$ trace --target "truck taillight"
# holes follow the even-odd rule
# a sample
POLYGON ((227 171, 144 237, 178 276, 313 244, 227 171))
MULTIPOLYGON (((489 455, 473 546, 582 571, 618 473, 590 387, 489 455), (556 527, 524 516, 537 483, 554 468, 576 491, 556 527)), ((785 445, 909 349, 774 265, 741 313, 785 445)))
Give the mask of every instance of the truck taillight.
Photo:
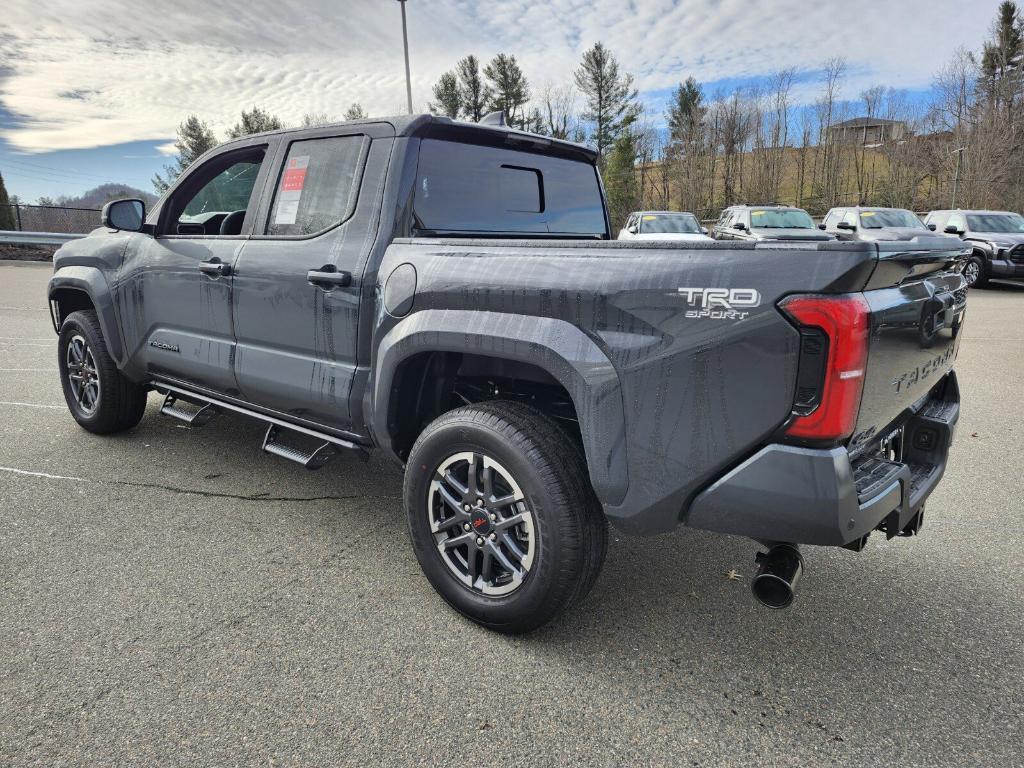
MULTIPOLYGON (((847 438, 853 433, 859 409, 867 360, 870 308, 862 294, 835 295, 800 295, 787 298, 779 306, 803 331, 825 336, 825 363, 801 359, 801 366, 806 362, 818 370, 810 372, 820 390, 810 400, 812 409, 794 407, 795 416, 786 430, 787 436, 816 441, 835 441, 847 438)), ((806 380, 808 371, 798 373, 798 379, 806 380)), ((807 381, 801 381, 798 389, 807 389, 807 381)), ((797 402, 802 398, 798 391, 797 402)))

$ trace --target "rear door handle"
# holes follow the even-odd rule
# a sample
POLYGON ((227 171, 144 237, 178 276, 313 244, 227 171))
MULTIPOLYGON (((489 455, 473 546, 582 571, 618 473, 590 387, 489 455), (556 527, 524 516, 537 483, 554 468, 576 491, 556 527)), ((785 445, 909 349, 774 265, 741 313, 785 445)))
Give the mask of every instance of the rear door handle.
POLYGON ((217 257, 208 261, 199 263, 198 267, 203 273, 208 275, 227 276, 231 275, 231 265, 226 263, 221 262, 217 257))
POLYGON ((312 284, 322 288, 329 287, 346 287, 351 285, 352 279, 351 273, 347 271, 337 271, 333 265, 326 265, 318 270, 311 270, 307 272, 307 281, 312 284))

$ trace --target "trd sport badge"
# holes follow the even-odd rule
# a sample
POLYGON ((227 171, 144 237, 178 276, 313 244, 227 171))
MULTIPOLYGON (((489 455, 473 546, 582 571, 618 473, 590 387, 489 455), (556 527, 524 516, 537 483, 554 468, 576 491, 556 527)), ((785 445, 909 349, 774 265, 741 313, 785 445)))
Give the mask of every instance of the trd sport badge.
POLYGON ((748 288, 711 288, 679 287, 678 292, 690 306, 684 317, 691 319, 704 318, 738 320, 744 319, 750 314, 748 310, 761 304, 761 296, 757 290, 748 288))

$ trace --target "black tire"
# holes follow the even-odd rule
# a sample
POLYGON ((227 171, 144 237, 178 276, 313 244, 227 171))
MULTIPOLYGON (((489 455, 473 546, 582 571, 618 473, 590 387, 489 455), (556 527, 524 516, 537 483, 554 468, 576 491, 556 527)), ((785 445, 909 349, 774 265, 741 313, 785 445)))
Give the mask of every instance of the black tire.
POLYGON ((607 548, 607 523, 590 485, 582 452, 567 431, 530 406, 507 400, 461 407, 442 415, 424 429, 411 450, 405 476, 405 503, 412 545, 425 576, 447 603, 468 618, 489 629, 511 634, 526 633, 547 623, 586 595, 598 577, 607 548), (438 468, 459 453, 485 456, 509 472, 522 491, 526 507, 532 515, 532 563, 519 585, 506 595, 488 595, 459 579, 443 558, 431 527, 430 492, 438 468))
POLYGON ((979 288, 986 288, 989 282, 989 278, 987 273, 985 260, 982 256, 973 255, 964 269, 966 279, 968 274, 975 274, 978 276, 973 280, 968 279, 968 287, 979 288), (976 268, 976 272, 972 271, 976 268))
POLYGON ((70 314, 62 323, 58 340, 58 365, 62 387, 67 405, 74 419, 86 430, 98 434, 108 434, 124 431, 137 425, 145 412, 147 388, 133 383, 123 376, 110 356, 95 311, 77 311, 70 314), (78 344, 83 340, 92 363, 88 368, 87 376, 91 385, 95 381, 95 400, 87 400, 84 404, 75 390, 81 386, 81 371, 76 368, 73 374, 79 378, 73 382, 69 362, 69 346, 78 344))

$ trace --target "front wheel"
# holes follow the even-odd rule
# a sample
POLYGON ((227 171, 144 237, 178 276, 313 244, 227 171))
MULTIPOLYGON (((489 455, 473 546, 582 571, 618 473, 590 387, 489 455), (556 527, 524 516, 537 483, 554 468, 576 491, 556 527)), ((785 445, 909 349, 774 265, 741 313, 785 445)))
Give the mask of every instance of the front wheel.
POLYGON ((985 263, 983 258, 979 256, 972 256, 963 269, 963 276, 969 287, 985 287, 988 282, 985 270, 985 263))
POLYGON ((124 431, 138 424, 144 413, 146 402, 146 390, 123 376, 110 356, 95 311, 77 311, 70 314, 62 323, 58 340, 58 366, 65 399, 73 418, 85 429, 93 433, 102 434, 124 431))
POLYGON ((545 624, 587 593, 600 569, 607 546, 607 524, 589 484, 583 456, 567 432, 537 410, 511 401, 464 406, 442 415, 424 429, 410 453, 405 480, 405 502, 411 539, 420 565, 431 584, 451 606, 480 625, 506 633, 524 633, 545 624))

